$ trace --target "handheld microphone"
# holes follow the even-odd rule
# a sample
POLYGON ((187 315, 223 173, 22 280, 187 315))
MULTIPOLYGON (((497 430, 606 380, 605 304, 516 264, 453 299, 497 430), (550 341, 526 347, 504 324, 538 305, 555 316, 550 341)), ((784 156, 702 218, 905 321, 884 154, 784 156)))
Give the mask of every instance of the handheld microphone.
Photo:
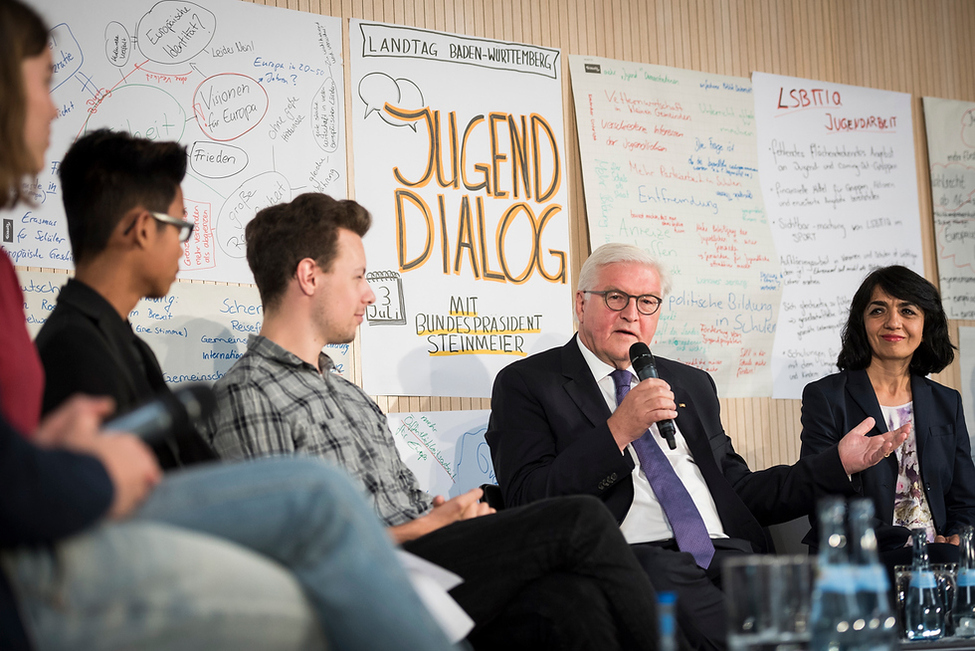
POLYGON ((150 445, 172 438, 178 439, 196 432, 196 426, 211 415, 215 408, 216 400, 212 390, 205 383, 184 385, 171 392, 165 391, 138 407, 105 423, 102 428, 109 431, 126 432, 134 434, 150 445))
MULTIPOLYGON (((658 378, 655 360, 648 346, 640 341, 630 346, 629 355, 632 366, 638 377, 642 381, 649 378, 658 378)), ((676 429, 672 419, 657 421, 659 434, 667 441, 670 450, 676 449, 676 443, 675 439, 676 429)))

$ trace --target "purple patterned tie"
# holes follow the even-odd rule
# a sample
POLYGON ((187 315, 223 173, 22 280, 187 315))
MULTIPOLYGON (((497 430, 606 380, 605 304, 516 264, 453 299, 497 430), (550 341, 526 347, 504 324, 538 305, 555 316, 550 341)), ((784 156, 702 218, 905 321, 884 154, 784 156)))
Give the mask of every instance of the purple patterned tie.
MULTIPOLYGON (((632 445, 637 454, 643 470, 669 521, 674 534, 674 538, 680 550, 692 554, 697 564, 703 568, 708 568, 715 551, 704 522, 692 499, 662 449, 651 437, 651 433, 648 429, 641 438, 633 441, 632 445)), ((617 405, 619 405, 630 390, 632 375, 629 371, 617 369, 611 373, 615 384, 617 405)))

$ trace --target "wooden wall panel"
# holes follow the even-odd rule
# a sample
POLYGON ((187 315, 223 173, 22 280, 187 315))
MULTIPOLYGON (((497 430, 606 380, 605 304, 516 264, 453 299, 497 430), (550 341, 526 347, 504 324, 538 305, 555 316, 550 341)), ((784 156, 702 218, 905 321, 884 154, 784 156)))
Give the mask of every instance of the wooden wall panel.
MULTIPOLYGON (((573 282, 589 247, 577 138, 565 56, 584 54, 702 70, 719 74, 747 76, 754 70, 913 93, 915 139, 926 276, 937 282, 932 217, 920 96, 975 100, 975 2, 968 0, 242 0, 347 18, 360 18, 561 48, 563 56, 566 179, 568 184, 573 282)), ((754 469, 795 461, 799 452, 799 402, 761 398, 722 400, 725 428, 754 469)), ((383 397, 377 400, 386 411, 490 408, 488 399, 383 397)), ((934 377, 958 389, 960 376, 957 363, 934 377)), ((351 77, 346 73, 347 108, 351 109, 351 77)), ((975 322, 951 322, 952 335, 957 343, 957 327, 975 322)), ((343 60, 350 61, 346 34, 343 60)), ((356 361, 353 377, 360 377, 360 366, 356 361)), ((350 152, 350 197, 352 191, 350 152)))

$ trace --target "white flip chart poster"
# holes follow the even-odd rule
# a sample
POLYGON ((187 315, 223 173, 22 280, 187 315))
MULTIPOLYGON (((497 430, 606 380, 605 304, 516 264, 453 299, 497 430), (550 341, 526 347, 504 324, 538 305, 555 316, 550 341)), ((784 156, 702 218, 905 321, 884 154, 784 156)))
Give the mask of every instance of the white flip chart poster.
POLYGON ((371 394, 489 397, 495 373, 513 360, 565 343, 572 333, 568 225, 560 50, 354 20, 350 24, 352 80, 351 86, 356 198, 373 213, 374 223, 365 240, 370 282, 378 300, 367 309, 361 330, 363 387, 371 394))
MULTIPOLYGON (((223 376, 246 351, 249 336, 259 334, 263 320, 263 309, 256 287, 177 282, 173 284, 168 295, 160 299, 142 299, 131 314, 129 320, 135 333, 148 343, 157 357, 167 382, 174 384, 186 382, 214 382, 223 376)), ((21 269, 18 274, 25 300, 25 313, 31 338, 35 337, 50 313, 54 310, 61 289, 69 277, 62 273, 29 271, 21 269)), ((335 370, 347 378, 351 377, 352 352, 349 344, 327 346, 324 351, 335 362, 335 370)))
POLYGON ((569 56, 582 161, 591 249, 608 242, 630 243, 644 249, 669 271, 674 285, 661 307, 653 351, 710 372, 722 397, 768 396, 772 393, 771 354, 780 297, 779 265, 766 218, 758 179, 753 98, 750 80, 667 67, 590 57, 569 56))
POLYGON ((59 161, 76 138, 99 127, 123 130, 153 140, 176 140, 187 146, 188 170, 183 185, 187 215, 196 225, 192 238, 184 245, 181 278, 250 283, 253 279, 245 259, 244 228, 260 208, 288 200, 305 191, 321 191, 343 199, 346 194, 341 20, 335 18, 263 6, 237 0, 100 0, 96 3, 73 0, 37 0, 33 3, 52 27, 51 48, 54 64, 52 96, 58 111, 48 152, 49 162, 30 190, 38 205, 3 217, 2 244, 17 265, 73 269, 57 173, 59 161))
POLYGON ((924 97, 923 101, 928 147, 937 257, 943 305, 949 319, 975 320, 975 103, 924 97))
POLYGON ((754 72, 753 77, 761 185, 781 266, 783 292, 772 362, 775 398, 799 398, 806 383, 835 371, 842 326, 847 318, 850 300, 866 274, 876 267, 901 264, 923 274, 923 264, 910 95, 901 93, 754 72))
POLYGON ((388 414, 387 419, 398 450, 406 465, 415 473, 422 489, 433 495, 442 495, 449 499, 485 483, 497 483, 489 447, 484 438, 490 413, 489 409, 470 411, 416 412, 388 414))

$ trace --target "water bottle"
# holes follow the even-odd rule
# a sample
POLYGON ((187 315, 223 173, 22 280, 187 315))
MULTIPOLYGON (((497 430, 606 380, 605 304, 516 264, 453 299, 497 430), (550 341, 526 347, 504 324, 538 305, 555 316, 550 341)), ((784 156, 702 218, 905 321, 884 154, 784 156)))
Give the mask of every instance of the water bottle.
POLYGON ((896 619, 891 608, 889 596, 890 585, 887 573, 879 559, 875 532, 871 524, 874 514, 874 506, 871 500, 861 498, 851 501, 849 507, 850 541, 850 558, 856 585, 856 597, 861 617, 852 623, 856 648, 862 651, 891 651, 897 648, 896 619))
POLYGON ((973 538, 975 531, 969 526, 965 526, 961 533, 959 557, 953 614, 955 626, 954 636, 965 638, 975 637, 975 542, 973 538))
POLYGON ((945 608, 938 589, 936 577, 930 566, 927 545, 927 537, 925 529, 916 529, 912 531, 913 543, 913 556, 912 573, 905 597, 905 632, 908 640, 930 640, 942 638, 944 632, 944 624, 945 608))
POLYGON ((856 584, 850 560, 844 521, 846 508, 842 498, 831 497, 821 500, 818 506, 818 519, 820 534, 820 544, 817 573, 812 597, 811 620, 812 633, 810 647, 811 651, 845 651, 855 646, 853 625, 858 619, 862 619, 856 593, 856 584))
POLYGON ((677 596, 675 592, 660 592, 658 596, 657 610, 658 618, 659 646, 659 651, 677 651, 678 647, 676 637, 676 602, 677 596))

